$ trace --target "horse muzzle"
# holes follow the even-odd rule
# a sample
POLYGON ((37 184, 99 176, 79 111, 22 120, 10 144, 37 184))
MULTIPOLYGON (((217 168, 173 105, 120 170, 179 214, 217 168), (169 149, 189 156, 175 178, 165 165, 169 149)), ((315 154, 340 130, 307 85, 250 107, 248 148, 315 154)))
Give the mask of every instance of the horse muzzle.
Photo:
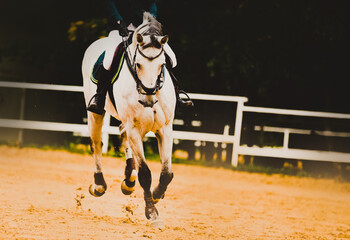
POLYGON ((141 105, 142 104, 145 108, 148 107, 152 108, 158 101, 158 99, 153 95, 141 95, 138 101, 141 105))

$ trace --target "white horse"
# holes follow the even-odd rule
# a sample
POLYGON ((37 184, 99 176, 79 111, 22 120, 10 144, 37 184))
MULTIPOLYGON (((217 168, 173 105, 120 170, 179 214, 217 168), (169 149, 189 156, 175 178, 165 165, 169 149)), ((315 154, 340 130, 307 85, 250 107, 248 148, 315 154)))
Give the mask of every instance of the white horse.
MULTIPOLYGON (((165 66, 166 58, 163 46, 168 42, 168 36, 162 36, 160 24, 149 14, 145 12, 143 22, 134 32, 131 43, 125 52, 126 57, 121 68, 118 80, 113 84, 113 92, 116 108, 112 103, 110 93, 106 99, 105 110, 112 116, 122 122, 120 128, 126 159, 125 178, 121 187, 124 194, 130 194, 134 191, 135 181, 137 177, 144 191, 145 207, 145 216, 153 222, 160 221, 158 212, 154 204, 163 198, 168 185, 173 177, 171 162, 173 138, 172 125, 175 112, 176 99, 174 87, 171 77, 165 66), (151 172, 147 165, 143 148, 143 138, 150 131, 156 134, 162 167, 158 185, 151 191, 151 172)), ((91 185, 89 191, 94 196, 101 196, 105 193, 107 186, 103 177, 101 166, 102 147, 101 132, 104 116, 88 112, 88 124, 91 141, 91 146, 96 167, 94 175, 95 183, 91 185)), ((106 49, 109 42, 105 37, 91 44, 85 53, 82 65, 82 71, 84 83, 84 96, 87 104, 96 91, 96 85, 90 79, 91 72, 97 59, 106 49)))

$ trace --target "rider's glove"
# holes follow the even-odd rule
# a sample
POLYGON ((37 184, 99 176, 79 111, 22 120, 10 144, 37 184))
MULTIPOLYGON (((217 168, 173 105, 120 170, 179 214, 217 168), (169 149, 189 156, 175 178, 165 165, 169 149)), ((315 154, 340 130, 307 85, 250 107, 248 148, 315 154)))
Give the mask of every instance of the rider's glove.
POLYGON ((129 34, 129 30, 128 30, 126 25, 124 21, 118 21, 117 24, 117 30, 119 31, 119 35, 123 37, 127 37, 129 34))

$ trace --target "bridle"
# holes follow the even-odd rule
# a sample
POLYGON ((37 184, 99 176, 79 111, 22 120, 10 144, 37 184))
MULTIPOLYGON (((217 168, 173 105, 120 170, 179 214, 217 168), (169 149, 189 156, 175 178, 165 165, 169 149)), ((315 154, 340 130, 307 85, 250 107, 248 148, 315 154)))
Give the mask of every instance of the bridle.
POLYGON ((127 51, 126 58, 127 64, 132 75, 136 83, 136 88, 139 94, 146 95, 155 95, 159 89, 160 90, 163 86, 164 85, 165 73, 165 64, 162 65, 160 74, 158 76, 154 86, 150 88, 146 87, 139 78, 137 73, 135 60, 136 60, 137 53, 138 53, 143 57, 151 61, 159 57, 163 54, 164 50, 163 46, 161 47, 161 51, 155 56, 151 57, 144 54, 140 49, 138 43, 136 46, 135 52, 133 56, 133 61, 131 62, 130 58, 130 54, 128 46, 127 40, 124 39, 124 46, 126 53, 127 51))

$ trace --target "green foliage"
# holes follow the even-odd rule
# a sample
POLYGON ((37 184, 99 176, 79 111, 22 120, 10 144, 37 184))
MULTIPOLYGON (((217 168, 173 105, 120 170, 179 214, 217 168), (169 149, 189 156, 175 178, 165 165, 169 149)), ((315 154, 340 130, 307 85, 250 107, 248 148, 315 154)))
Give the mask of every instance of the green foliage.
POLYGON ((68 31, 68 40, 71 42, 75 42, 90 43, 99 38, 106 37, 107 33, 105 29, 105 25, 107 24, 107 20, 105 18, 101 19, 92 19, 88 21, 81 21, 81 20, 74 22, 71 23, 69 28, 68 31))
POLYGON ((116 157, 120 158, 125 156, 124 155, 121 150, 113 146, 114 145, 110 143, 108 149, 107 155, 112 157, 116 157))

